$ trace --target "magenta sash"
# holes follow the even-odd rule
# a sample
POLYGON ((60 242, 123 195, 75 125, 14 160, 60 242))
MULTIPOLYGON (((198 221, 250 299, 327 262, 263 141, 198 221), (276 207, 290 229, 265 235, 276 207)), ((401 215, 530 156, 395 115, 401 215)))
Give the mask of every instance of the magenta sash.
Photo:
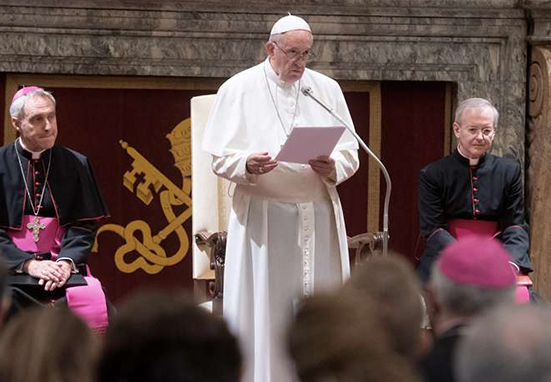
MULTIPOLYGON (((500 233, 498 230, 498 222, 478 220, 456 219, 448 220, 448 226, 450 234, 456 239, 475 234, 490 237, 495 237, 500 233)), ((519 276, 517 276, 516 301, 520 303, 529 302, 529 293, 527 285, 519 280, 519 276)))
MULTIPOLYGON (((87 275, 84 277, 88 285, 70 287, 66 288, 66 296, 68 305, 75 314, 79 315, 92 329, 98 332, 104 332, 108 325, 108 319, 106 298, 101 285, 100 281, 92 276, 87 266, 87 275)), ((31 215, 24 215, 22 219, 22 226, 21 230, 8 230, 7 234, 19 249, 35 253, 41 253, 50 252, 52 260, 56 260, 59 254, 60 250, 61 241, 66 230, 59 226, 57 218, 40 217, 40 223, 44 223, 44 228, 39 230, 39 241, 35 243, 32 229, 27 228, 28 224, 32 224, 35 217, 31 215)))
POLYGON ((460 219, 452 219, 448 221, 448 225, 449 231, 452 236, 457 239, 461 237, 469 236, 475 234, 483 236, 494 237, 498 234, 498 223, 493 221, 474 220, 460 219))
POLYGON ((50 252, 53 260, 55 261, 59 253, 62 238, 65 232, 64 228, 59 226, 57 218, 40 217, 40 223, 44 223, 45 229, 39 229, 39 241, 35 242, 33 238, 33 231, 26 226, 33 223, 34 216, 30 215, 24 215, 22 219, 22 226, 21 230, 9 230, 8 234, 15 245, 21 250, 36 253, 41 253, 50 252))

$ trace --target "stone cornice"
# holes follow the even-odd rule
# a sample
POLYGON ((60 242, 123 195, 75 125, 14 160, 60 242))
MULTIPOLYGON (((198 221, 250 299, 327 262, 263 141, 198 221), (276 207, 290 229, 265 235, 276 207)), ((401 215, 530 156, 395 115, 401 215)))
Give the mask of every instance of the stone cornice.
POLYGON ((225 0, 212 0, 204 1, 182 0, 72 0, 69 5, 66 0, 0 0, 0 5, 19 7, 23 6, 36 7, 86 9, 161 11, 235 12, 254 13, 272 13, 278 15, 288 12, 304 12, 308 14, 323 14, 344 15, 373 14, 386 15, 398 12, 405 12, 411 15, 428 14, 435 12, 456 12, 460 18, 466 16, 477 17, 492 14, 495 18, 498 14, 506 18, 508 11, 522 8, 525 2, 537 4, 542 1, 498 0, 297 0, 244 0, 232 2, 225 0))

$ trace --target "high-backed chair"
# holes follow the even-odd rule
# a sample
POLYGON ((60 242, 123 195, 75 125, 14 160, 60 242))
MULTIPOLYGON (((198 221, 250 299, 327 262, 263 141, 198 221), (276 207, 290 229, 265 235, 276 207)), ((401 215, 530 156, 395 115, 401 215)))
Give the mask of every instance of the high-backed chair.
POLYGON ((191 101, 192 164, 192 205, 193 211, 192 232, 195 239, 193 245, 193 280, 206 280, 209 285, 209 292, 213 299, 213 311, 221 313, 221 303, 223 295, 223 273, 225 257, 225 251, 227 224, 231 205, 231 198, 229 194, 229 182, 215 175, 211 168, 211 156, 202 149, 202 144, 204 132, 209 113, 216 96, 215 94, 203 96, 193 97, 191 101))

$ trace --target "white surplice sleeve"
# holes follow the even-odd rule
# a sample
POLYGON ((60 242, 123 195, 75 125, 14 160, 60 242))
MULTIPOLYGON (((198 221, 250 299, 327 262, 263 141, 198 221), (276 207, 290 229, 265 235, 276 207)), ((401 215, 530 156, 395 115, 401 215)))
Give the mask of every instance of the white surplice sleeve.
POLYGON ((358 157, 357 150, 338 150, 340 151, 335 151, 331 154, 331 158, 335 161, 335 171, 328 177, 324 178, 322 177, 323 182, 329 186, 336 186, 351 177, 357 170, 359 166, 359 161, 358 157))
POLYGON ((249 155, 247 152, 242 151, 238 151, 233 153, 221 156, 212 155, 212 169, 215 174, 232 182, 241 184, 252 185, 256 185, 258 175, 248 173, 246 169, 246 162, 249 155))

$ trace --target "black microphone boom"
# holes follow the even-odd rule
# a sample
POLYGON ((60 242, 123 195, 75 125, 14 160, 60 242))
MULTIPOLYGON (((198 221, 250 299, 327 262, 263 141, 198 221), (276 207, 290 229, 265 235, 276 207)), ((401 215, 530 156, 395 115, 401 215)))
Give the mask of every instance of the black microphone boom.
POLYGON ((335 111, 313 95, 313 92, 310 86, 305 86, 301 88, 301 92, 306 96, 311 98, 328 112, 342 124, 354 137, 358 142, 364 151, 376 161, 382 172, 385 178, 386 184, 386 189, 383 216, 383 255, 387 255, 388 251, 388 243, 389 239, 388 226, 388 217, 389 205, 391 190, 391 181, 387 170, 382 162, 365 143, 361 138, 335 111))

